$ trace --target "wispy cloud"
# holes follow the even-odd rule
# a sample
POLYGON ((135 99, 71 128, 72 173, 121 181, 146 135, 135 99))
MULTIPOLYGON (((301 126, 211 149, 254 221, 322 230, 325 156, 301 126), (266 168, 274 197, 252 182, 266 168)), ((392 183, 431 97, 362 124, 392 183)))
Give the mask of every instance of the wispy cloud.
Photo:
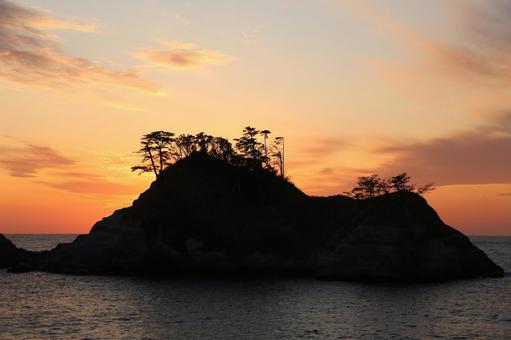
MULTIPOLYGON (((460 185, 511 184, 511 113, 500 112, 489 116, 487 122, 476 127, 456 132, 443 137, 413 142, 405 142, 395 139, 374 140, 372 143, 379 146, 364 147, 354 142, 347 143, 338 138, 328 142, 329 138, 319 138, 317 143, 310 141, 311 146, 307 152, 293 153, 287 164, 289 171, 299 179, 301 187, 311 194, 337 194, 347 190, 353 185, 357 177, 377 173, 383 176, 389 176, 406 171, 413 177, 415 182, 421 184, 433 181, 438 186, 460 185), (354 155, 360 155, 360 159, 370 159, 374 161, 357 167, 358 161, 353 161, 354 155), (343 152, 351 162, 343 164, 342 159, 343 152)), ((498 196, 508 196, 507 192, 498 196)))
POLYGON ((502 184, 511 183, 511 132, 511 114, 502 114, 490 124, 467 131, 456 133, 450 136, 412 144, 388 146, 378 149, 377 153, 386 153, 392 155, 393 159, 374 171, 393 174, 406 170, 421 181, 433 181, 440 185, 469 184, 502 184))
POLYGON ((493 1, 473 2, 460 2, 457 6, 461 6, 460 10, 465 33, 469 40, 469 46, 466 47, 472 54, 477 56, 478 65, 475 69, 481 71, 480 74, 486 76, 511 83, 511 3, 507 0, 491 0, 493 1))
POLYGON ((30 144, 19 146, 4 146, 0 145, 0 167, 2 167, 8 171, 9 175, 16 177, 34 177, 40 171, 46 169, 64 168, 74 164, 74 161, 62 155, 50 147, 30 144))
POLYGON ((465 1, 460 1, 450 5, 457 6, 457 11, 462 13, 465 33, 464 38, 470 41, 458 44, 438 42, 406 24, 385 14, 376 6, 364 1, 344 0, 337 2, 367 22, 378 34, 382 34, 399 43, 407 50, 415 50, 435 63, 440 74, 449 75, 481 82, 496 81, 511 84, 511 46, 509 42, 511 37, 511 3, 506 0, 497 0, 481 2, 465 1))
POLYGON ((33 26, 40 28, 73 30, 83 32, 94 32, 96 29, 95 25, 76 22, 67 21, 54 18, 46 11, 33 7, 23 6, 7 0, 2 0, 0 3, 0 18, 2 18, 2 24, 16 27, 22 27, 24 23, 31 22, 33 26))
POLYGON ((507 0, 493 0, 489 1, 457 1, 458 5, 462 14, 465 31, 471 35, 471 40, 476 40, 479 46, 485 47, 490 49, 503 51, 507 53, 511 51, 511 3, 507 0))
POLYGON ((115 195, 133 194, 137 190, 131 185, 114 182, 102 174, 80 170, 83 166, 81 162, 64 155, 63 153, 48 146, 38 145, 34 144, 8 136, 0 136, 0 168, 6 171, 9 176, 29 179, 35 182, 55 189, 62 190, 79 194, 92 194, 115 195))
POLYGON ((187 69, 198 68, 213 65, 221 65, 228 64, 234 61, 236 59, 232 56, 203 48, 196 44, 184 42, 165 42, 161 48, 146 48, 134 55, 139 59, 145 61, 148 65, 173 69, 187 69))
POLYGON ((55 170, 48 172, 51 176, 58 177, 68 178, 79 179, 89 179, 87 180, 101 178, 104 176, 98 174, 85 172, 82 172, 71 169, 65 169, 61 170, 55 170))
POLYGON ((95 26, 56 19, 40 9, 29 7, 5 0, 0 0, 0 78, 6 80, 27 85, 47 87, 54 89, 67 90, 71 88, 86 88, 90 86, 117 86, 126 87, 149 93, 156 93, 160 91, 158 86, 144 79, 133 71, 129 70, 120 71, 105 67, 87 59, 74 56, 63 51, 57 38, 46 30, 51 29, 58 29, 91 32, 95 30, 95 26))
MULTIPOLYGON (((457 107, 463 107, 467 114, 475 112, 493 112, 485 117, 487 123, 462 131, 454 132, 442 137, 414 143, 399 143, 378 149, 374 154, 390 159, 372 171, 390 174, 407 170, 419 181, 433 181, 440 185, 463 184, 492 184, 511 183, 511 113, 497 114, 496 110, 509 111, 509 96, 503 91, 511 85, 511 3, 506 0, 478 1, 458 1, 449 3, 461 20, 463 34, 457 39, 441 40, 433 38, 388 14, 374 2, 353 0, 337 0, 338 4, 360 18, 362 22, 373 28, 375 34, 384 36, 408 52, 412 52, 412 62, 397 64, 388 79, 397 90, 407 94, 411 86, 424 99, 426 93, 434 93, 435 100, 444 95, 439 88, 445 88, 446 96, 457 97, 457 107), (478 94, 478 98, 470 97, 471 90, 478 94), (435 81, 424 81, 429 77, 435 81), (403 84, 398 81, 404 79, 403 84)), ((388 71, 389 67, 381 67, 388 71)))
POLYGON ((335 165, 331 167, 323 167, 307 173, 301 172, 299 178, 304 183, 299 186, 308 193, 315 195, 337 195, 349 190, 354 183, 357 177, 363 175, 372 173, 372 169, 367 169, 351 168, 351 167, 335 165))
POLYGON ((303 136, 299 142, 290 141, 293 149, 289 150, 286 162, 286 166, 288 170, 288 175, 299 184, 299 186, 309 194, 337 194, 343 191, 342 187, 344 183, 348 182, 358 174, 355 169, 349 168, 339 163, 338 159, 346 152, 349 152, 352 146, 351 141, 346 138, 330 134, 321 135, 303 136))
POLYGON ((74 193, 85 194, 95 194, 118 195, 125 195, 132 194, 137 190, 133 187, 134 186, 111 182, 103 178, 98 178, 94 179, 90 179, 55 181, 40 181, 38 182, 49 187, 74 193))
POLYGON ((337 137, 333 136, 324 136, 315 138, 309 142, 307 147, 304 149, 304 153, 309 156, 317 158, 330 156, 342 150, 348 146, 349 142, 342 138, 337 137))

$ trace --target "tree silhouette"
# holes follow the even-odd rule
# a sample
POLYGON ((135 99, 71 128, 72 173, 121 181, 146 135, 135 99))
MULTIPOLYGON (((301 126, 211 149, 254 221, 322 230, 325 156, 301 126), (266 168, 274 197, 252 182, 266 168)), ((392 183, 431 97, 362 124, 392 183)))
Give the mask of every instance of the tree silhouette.
POLYGON ((188 134, 181 134, 175 138, 173 132, 155 131, 145 135, 141 139, 141 148, 137 151, 142 157, 141 164, 131 167, 131 171, 137 171, 141 173, 153 172, 158 178, 163 170, 173 163, 197 153, 203 153, 226 162, 234 166, 243 167, 268 171, 274 174, 278 172, 284 179, 284 137, 276 137, 269 145, 269 130, 261 130, 248 126, 243 130, 243 134, 240 138, 234 139, 236 143, 234 147, 228 139, 221 137, 217 137, 201 132, 194 135, 188 134), (263 142, 259 141, 260 136, 264 137, 263 142))
POLYGON ((195 135, 194 139, 196 152, 205 153, 209 153, 212 142, 214 138, 213 136, 203 133, 205 132, 200 132, 195 135))
POLYGON ((176 161, 189 156, 196 151, 195 136, 190 134, 182 134, 175 138, 174 142, 175 146, 173 156, 174 160, 176 161))
POLYGON ((380 194, 381 185, 382 179, 376 174, 372 174, 374 175, 358 177, 357 184, 352 190, 353 197, 359 199, 374 198, 380 194))
POLYGON ((145 135, 141 139, 141 148, 136 152, 142 155, 142 164, 131 168, 132 171, 137 171, 141 173, 148 172, 154 172, 157 179, 161 173, 168 164, 169 160, 172 158, 173 150, 173 138, 174 134, 172 132, 160 131, 155 131, 145 135))
POLYGON ((272 153, 273 161, 279 172, 281 177, 284 178, 285 176, 285 171, 284 167, 285 163, 285 142, 284 137, 276 137, 273 142, 272 145, 272 149, 271 147, 272 153))
POLYGON ((418 188, 416 191, 418 194, 423 195, 428 193, 436 189, 436 188, 434 185, 434 183, 428 183, 418 188))
POLYGON ((210 152, 209 150, 210 155, 216 158, 221 159, 230 163, 236 162, 236 153, 231 143, 226 139, 222 137, 214 137, 211 142, 210 152))
POLYGON ((358 177, 356 185, 351 191, 344 194, 356 199, 363 199, 372 198, 393 192, 407 191, 416 193, 420 195, 423 195, 430 192, 435 189, 434 184, 433 183, 429 183, 423 186, 417 188, 416 184, 411 183, 411 177, 406 173, 402 173, 387 179, 382 178, 376 174, 374 174, 367 176, 358 177))
POLYGON ((390 178, 389 181, 389 185, 392 191, 396 192, 408 190, 408 191, 412 191, 415 189, 415 185, 411 184, 410 185, 411 177, 405 172, 400 174, 399 174, 390 178))
POLYGON ((377 195, 382 195, 387 194, 391 192, 391 188, 390 181, 387 179, 379 178, 379 181, 377 185, 377 195))
POLYGON ((264 152, 265 157, 268 161, 268 149, 267 145, 268 135, 271 134, 271 131, 265 129, 265 130, 260 131, 260 134, 263 136, 264 152))
POLYGON ((261 167, 261 165, 264 161, 264 147, 262 143, 257 140, 257 137, 260 133, 260 131, 252 127, 248 126, 243 131, 243 135, 239 138, 235 139, 236 143, 235 145, 237 150, 243 158, 245 158, 247 164, 245 165, 252 167, 261 167))

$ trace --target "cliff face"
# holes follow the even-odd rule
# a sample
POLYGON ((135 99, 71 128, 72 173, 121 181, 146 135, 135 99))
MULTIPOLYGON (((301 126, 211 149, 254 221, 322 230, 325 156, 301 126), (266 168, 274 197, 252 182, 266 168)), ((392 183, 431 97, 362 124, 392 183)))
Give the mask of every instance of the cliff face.
POLYGON ((309 197, 289 183, 269 173, 235 167, 208 156, 198 154, 180 161, 168 169, 129 208, 121 209, 96 224, 88 235, 79 236, 73 243, 61 245, 32 263, 32 268, 56 272, 94 274, 174 274, 186 272, 224 274, 237 274, 286 273, 312 275, 330 279, 420 281, 443 280, 482 276, 501 276, 504 272, 462 234, 444 224, 424 199, 415 194, 404 192, 388 195, 373 200, 357 201, 341 196, 324 198, 309 197))

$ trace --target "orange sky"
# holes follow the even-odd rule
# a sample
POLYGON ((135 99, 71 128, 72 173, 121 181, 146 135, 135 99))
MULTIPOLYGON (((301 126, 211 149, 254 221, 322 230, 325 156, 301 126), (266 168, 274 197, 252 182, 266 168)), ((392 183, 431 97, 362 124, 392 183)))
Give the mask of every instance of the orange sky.
POLYGON ((509 109, 511 76, 511 5, 504 1, 387 0, 384 7, 380 1, 324 0, 267 0, 251 2, 215 1, 171 1, 151 0, 138 3, 94 0, 83 2, 52 0, 0 1, 0 184, 0 233, 86 233, 95 221, 128 204, 151 183, 152 176, 131 174, 140 135, 156 129, 193 133, 201 131, 234 139, 248 123, 286 137, 288 174, 303 191, 316 195, 336 194, 349 189, 357 176, 378 172, 385 176, 407 171, 420 183, 434 181, 440 188, 426 197, 445 222, 471 235, 511 235, 511 113, 509 109))

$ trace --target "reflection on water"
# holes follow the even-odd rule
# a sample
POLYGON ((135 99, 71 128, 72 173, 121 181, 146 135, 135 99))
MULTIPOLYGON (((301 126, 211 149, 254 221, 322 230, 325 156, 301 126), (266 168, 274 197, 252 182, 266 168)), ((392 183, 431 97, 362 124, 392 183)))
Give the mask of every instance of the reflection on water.
MULTIPOLYGON (((338 282, 324 282, 306 279, 262 280, 150 280, 134 278, 64 276, 42 273, 10 274, 0 271, 0 338, 53 338, 57 337, 96 338, 266 338, 316 338, 335 337, 358 338, 425 337, 442 336, 453 337, 470 335, 476 337, 506 338, 511 333, 511 275, 501 279, 480 279, 439 284, 417 285, 372 285, 338 282)), ((511 272, 511 238, 479 238, 474 241, 508 272, 511 272)))

